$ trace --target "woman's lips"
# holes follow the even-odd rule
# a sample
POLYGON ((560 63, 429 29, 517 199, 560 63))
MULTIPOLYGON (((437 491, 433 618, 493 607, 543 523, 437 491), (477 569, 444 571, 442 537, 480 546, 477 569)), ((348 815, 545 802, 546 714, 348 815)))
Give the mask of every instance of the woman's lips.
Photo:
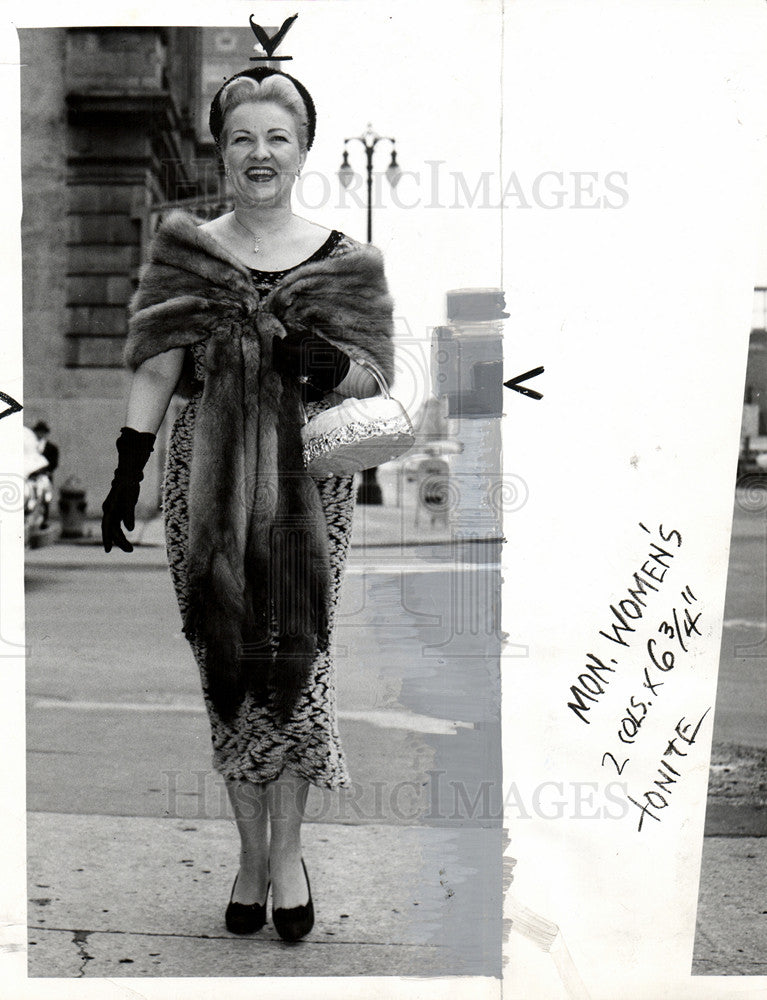
POLYGON ((251 168, 246 171, 246 176, 251 180, 257 182, 264 182, 270 180, 276 176, 276 171, 270 168, 251 168))

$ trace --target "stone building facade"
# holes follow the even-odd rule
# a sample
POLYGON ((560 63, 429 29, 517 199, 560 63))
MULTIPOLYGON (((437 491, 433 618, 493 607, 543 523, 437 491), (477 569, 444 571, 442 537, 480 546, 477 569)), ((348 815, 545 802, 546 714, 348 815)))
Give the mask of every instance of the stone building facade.
MULTIPOLYGON (((26 425, 45 419, 62 454, 56 485, 74 475, 87 491, 89 512, 98 514, 116 462, 114 441, 124 420, 129 377, 121 364, 129 301, 149 239, 161 214, 174 204, 219 207, 224 196, 214 148, 204 122, 210 94, 226 77, 247 65, 253 39, 249 29, 141 27, 103 28, 20 29, 21 66, 24 415, 26 425)), ((157 510, 166 436, 176 409, 172 404, 148 468, 138 513, 145 516, 157 510)))

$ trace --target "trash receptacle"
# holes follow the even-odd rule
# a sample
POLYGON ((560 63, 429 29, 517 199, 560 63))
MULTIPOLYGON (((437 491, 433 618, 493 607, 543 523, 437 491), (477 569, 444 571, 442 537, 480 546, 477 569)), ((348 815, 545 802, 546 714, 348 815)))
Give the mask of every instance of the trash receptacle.
POLYGON ((58 505, 62 523, 61 538, 82 538, 85 534, 85 515, 87 508, 86 492, 81 482, 75 476, 70 476, 60 488, 58 505))

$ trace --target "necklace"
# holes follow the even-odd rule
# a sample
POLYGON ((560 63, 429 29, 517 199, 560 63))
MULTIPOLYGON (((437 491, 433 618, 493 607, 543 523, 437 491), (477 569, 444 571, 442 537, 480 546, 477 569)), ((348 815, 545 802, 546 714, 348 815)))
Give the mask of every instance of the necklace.
POLYGON ((243 231, 255 240, 252 253, 256 254, 260 252, 260 237, 241 222, 240 222, 235 213, 233 215, 234 221, 243 231))

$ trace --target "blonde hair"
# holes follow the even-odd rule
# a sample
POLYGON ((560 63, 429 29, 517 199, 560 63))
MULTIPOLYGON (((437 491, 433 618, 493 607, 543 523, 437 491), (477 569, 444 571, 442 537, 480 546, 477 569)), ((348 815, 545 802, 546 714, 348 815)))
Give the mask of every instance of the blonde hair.
POLYGON ((289 79, 276 74, 259 81, 247 76, 236 77, 222 89, 220 96, 220 106, 222 125, 221 134, 218 141, 220 147, 226 143, 226 118, 229 112, 241 104, 253 102, 273 102, 281 106, 290 113, 295 122, 299 146, 302 152, 306 152, 308 145, 308 118, 305 104, 298 91, 289 79))

